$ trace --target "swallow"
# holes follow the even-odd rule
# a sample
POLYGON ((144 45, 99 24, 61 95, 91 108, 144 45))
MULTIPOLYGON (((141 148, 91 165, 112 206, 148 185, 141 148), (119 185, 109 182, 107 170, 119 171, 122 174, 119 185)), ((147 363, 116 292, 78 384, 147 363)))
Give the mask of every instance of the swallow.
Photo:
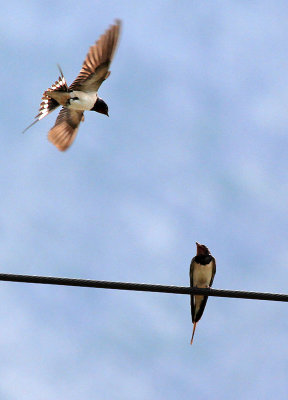
MULTIPOLYGON (((197 254, 192 260, 190 266, 190 287, 207 288, 211 287, 213 282, 216 271, 216 260, 211 254, 208 248, 204 245, 200 244, 196 242, 197 250, 197 254)), ((197 323, 201 318, 205 308, 207 302, 208 296, 198 295, 191 295, 191 313, 193 325, 193 331, 190 344, 192 345, 195 331, 197 323)))
POLYGON ((121 26, 121 20, 116 20, 98 40, 89 50, 82 67, 77 77, 69 87, 68 86, 60 66, 58 65, 60 75, 57 81, 43 93, 42 100, 40 105, 39 112, 35 117, 35 121, 26 128, 23 133, 33 125, 53 111, 61 104, 62 107, 54 125, 50 130, 48 134, 48 139, 61 151, 65 151, 73 142, 76 136, 81 120, 84 121, 84 111, 94 111, 109 116, 108 111, 108 107, 104 100, 98 96, 98 90, 102 83, 109 77, 110 73, 109 68, 115 52, 118 43, 121 26))

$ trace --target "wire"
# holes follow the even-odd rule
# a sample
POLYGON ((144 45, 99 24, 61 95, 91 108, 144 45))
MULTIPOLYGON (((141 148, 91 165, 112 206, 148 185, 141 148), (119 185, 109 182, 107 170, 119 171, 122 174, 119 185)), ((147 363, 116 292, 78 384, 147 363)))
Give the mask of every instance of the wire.
POLYGON ((288 295, 286 294, 251 292, 243 291, 227 290, 207 288, 203 288, 176 286, 157 285, 153 284, 133 283, 119 282, 103 281, 82 279, 55 277, 34 276, 28 275, 21 275, 0 273, 0 281, 4 281, 30 283, 56 285, 71 286, 97 288, 138 291, 155 292, 192 295, 204 295, 216 297, 238 298, 260 300, 279 301, 288 302, 288 295))

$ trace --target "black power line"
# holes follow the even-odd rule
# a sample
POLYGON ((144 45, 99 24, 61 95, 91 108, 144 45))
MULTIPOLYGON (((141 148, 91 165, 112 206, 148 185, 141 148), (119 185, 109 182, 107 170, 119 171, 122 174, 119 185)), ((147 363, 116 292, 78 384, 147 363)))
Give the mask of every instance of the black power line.
POLYGON ((176 286, 172 286, 149 284, 137 283, 115 282, 81 279, 54 277, 34 276, 26 275, 6 274, 0 273, 0 281, 4 281, 30 283, 56 285, 71 286, 110 289, 155 292, 179 294, 184 294, 188 295, 195 294, 219 297, 238 298, 260 300, 281 301, 288 302, 288 294, 267 293, 240 291, 207 288, 203 288, 176 286))

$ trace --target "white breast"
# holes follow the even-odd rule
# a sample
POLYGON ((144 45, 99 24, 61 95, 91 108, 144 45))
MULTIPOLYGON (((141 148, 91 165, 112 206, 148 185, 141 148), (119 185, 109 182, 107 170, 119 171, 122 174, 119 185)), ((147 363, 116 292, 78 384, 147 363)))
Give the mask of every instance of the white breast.
POLYGON ((93 107, 97 99, 97 92, 90 92, 88 93, 80 91, 74 91, 72 92, 71 93, 71 98, 69 108, 76 110, 80 110, 82 111, 87 110, 91 110, 93 107), (78 99, 72 99, 76 97, 78 97, 78 99))
MULTIPOLYGON (((213 262, 211 261, 210 263, 206 265, 202 265, 197 263, 194 264, 193 275, 193 285, 201 288, 205 288, 209 287, 211 279, 213 272, 213 262)), ((204 301, 204 296, 200 295, 196 295, 194 297, 193 295, 194 309, 195 307, 194 315, 194 319, 198 312, 201 307, 203 299, 204 301)))
POLYGON ((193 273, 193 280, 194 286, 200 287, 204 288, 209 287, 213 271, 213 262, 211 261, 210 263, 206 265, 202 265, 197 263, 195 263, 193 273))

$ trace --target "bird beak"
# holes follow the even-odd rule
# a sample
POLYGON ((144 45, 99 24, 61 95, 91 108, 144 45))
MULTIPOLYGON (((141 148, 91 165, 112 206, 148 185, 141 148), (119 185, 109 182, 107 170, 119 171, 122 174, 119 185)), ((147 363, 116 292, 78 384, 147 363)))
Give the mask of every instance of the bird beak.
POLYGON ((196 252, 196 255, 200 255, 202 253, 201 250, 201 243, 200 245, 197 241, 196 243, 197 248, 196 252))

